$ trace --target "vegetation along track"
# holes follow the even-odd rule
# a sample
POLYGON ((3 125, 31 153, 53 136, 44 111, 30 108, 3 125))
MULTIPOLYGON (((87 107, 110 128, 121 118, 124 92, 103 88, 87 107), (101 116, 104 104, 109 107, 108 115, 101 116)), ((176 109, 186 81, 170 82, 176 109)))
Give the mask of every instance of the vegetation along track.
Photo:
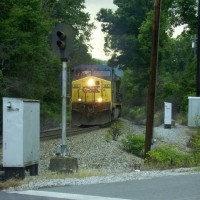
MULTIPOLYGON (((43 140, 48 140, 57 138, 61 137, 62 131, 63 130, 59 127, 57 128, 45 130, 40 132, 40 139, 43 140)), ((89 126, 87 127, 72 127, 71 129, 67 128, 66 131, 67 136, 77 135, 78 134, 85 133, 89 131, 96 130, 100 128, 99 126, 89 126)), ((2 135, 0 138, 0 145, 2 145, 2 135)))

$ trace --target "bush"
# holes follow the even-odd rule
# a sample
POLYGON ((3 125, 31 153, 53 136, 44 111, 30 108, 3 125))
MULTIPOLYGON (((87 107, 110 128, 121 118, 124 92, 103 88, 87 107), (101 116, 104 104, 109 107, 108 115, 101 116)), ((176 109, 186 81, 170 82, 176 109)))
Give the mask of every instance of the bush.
POLYGON ((188 144, 188 145, 191 149, 192 154, 196 165, 200 164, 200 130, 198 127, 197 130, 196 134, 192 135, 192 136, 189 143, 188 144))
POLYGON ((174 145, 163 145, 149 152, 145 162, 149 165, 160 168, 164 168, 183 167, 191 167, 193 164, 193 158, 188 155, 184 154, 180 152, 175 149, 177 147, 174 145))
POLYGON ((157 111, 154 116, 154 126, 159 126, 164 123, 164 112, 162 111, 157 111))
POLYGON ((139 107, 127 108, 128 107, 122 109, 122 115, 129 119, 134 121, 136 124, 140 125, 144 125, 146 117, 146 114, 145 107, 139 107))
POLYGON ((106 141, 110 141, 111 139, 115 140, 119 139, 118 138, 122 133, 123 123, 119 121, 117 121, 113 123, 110 128, 107 132, 104 138, 105 138, 106 141))
POLYGON ((187 120, 187 114, 185 113, 179 113, 175 115, 175 121, 180 124, 183 125, 187 126, 188 120, 187 122, 188 118, 187 120))
POLYGON ((129 133, 125 138, 121 140, 123 147, 126 151, 131 153, 140 157, 143 157, 144 155, 144 140, 145 142, 144 136, 138 135, 136 135, 129 133))

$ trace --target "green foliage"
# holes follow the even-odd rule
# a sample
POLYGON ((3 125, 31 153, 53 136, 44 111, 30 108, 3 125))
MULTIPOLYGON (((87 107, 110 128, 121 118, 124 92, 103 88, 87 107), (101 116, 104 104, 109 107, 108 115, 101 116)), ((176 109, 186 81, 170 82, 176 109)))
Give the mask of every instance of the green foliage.
POLYGON ((157 83, 157 90, 156 105, 157 109, 162 109, 164 101, 172 102, 173 106, 173 112, 176 113, 183 112, 187 111, 188 97, 195 93, 195 59, 193 49, 191 49, 191 41, 189 36, 181 36, 177 39, 171 38, 167 38, 163 44, 165 45, 160 52, 160 60, 157 83))
POLYGON ((104 138, 106 142, 111 142, 109 141, 113 140, 113 137, 110 130, 108 131, 107 132, 104 136, 104 138))
POLYGON ((105 138, 106 141, 110 141, 111 139, 113 140, 117 140, 120 135, 122 134, 123 124, 122 122, 118 121, 115 122, 111 125, 104 138, 105 138))
POLYGON ((193 134, 188 145, 191 149, 191 152, 192 154, 196 165, 199 165, 200 163, 200 128, 198 127, 195 134, 193 134))
POLYGON ((143 107, 136 106, 132 108, 124 107, 123 106, 122 113, 123 117, 127 118, 133 121, 135 122, 133 123, 140 125, 144 125, 146 117, 146 109, 147 108, 143 107))
POLYGON ((59 58, 52 55, 52 51, 50 47, 50 35, 55 25, 60 21, 64 21, 73 26, 76 38, 73 51, 68 64, 69 67, 83 63, 87 63, 91 62, 92 58, 88 51, 89 46, 87 43, 89 40, 94 25, 89 20, 89 13, 85 12, 84 0, 69 1, 65 0, 55 1, 51 0, 47 1, 35 0, 2 0, 0 3, 0 59, 1 66, 0 77, 0 88, 1 90, 0 97, 4 96, 20 98, 36 99, 40 100, 41 106, 41 118, 56 120, 61 113, 60 109, 61 105, 61 72, 62 70, 59 58))
POLYGON ((155 112, 154 117, 154 126, 161 126, 159 125, 163 124, 164 120, 164 114, 163 110, 162 110, 155 112))
MULTIPOLYGON (((150 64, 150 56, 152 45, 153 9, 153 1, 137 1, 133 0, 129 1, 124 1, 118 0, 113 2, 119 7, 114 11, 107 9, 101 9, 96 18, 102 23, 102 29, 107 35, 106 37, 105 48, 108 52, 113 51, 114 53, 108 63, 113 66, 119 66, 124 69, 128 69, 124 74, 122 81, 123 100, 126 106, 130 108, 134 106, 146 106, 146 100, 148 84, 148 67, 150 64)), ((163 107, 163 102, 168 101, 173 103, 173 112, 183 112, 187 111, 187 97, 195 94, 195 71, 196 61, 194 49, 191 48, 191 38, 196 31, 197 24, 196 11, 197 5, 195 0, 190 0, 186 2, 185 0, 164 0, 162 4, 162 10, 160 19, 159 50, 159 61, 156 91, 156 110, 161 110, 163 107), (187 24, 187 29, 177 38, 172 38, 173 30, 176 26, 187 24)))
MULTIPOLYGON (((40 99, 43 117, 56 117, 58 111, 59 113, 60 99, 60 76, 61 68, 59 59, 52 55, 49 42, 49 36, 54 26, 60 21, 64 21, 73 26, 76 40, 73 48, 68 67, 72 67, 83 63, 88 64, 98 63, 101 61, 93 60, 88 51, 89 47, 88 43, 94 24, 89 21, 90 14, 85 11, 85 0, 79 0, 74 1, 64 0, 57 1, 53 0, 22 0, 1 0, 0 5, 0 61, 1 65, 0 78, 0 97, 7 96, 35 99, 40 99)), ((138 1, 134 0, 115 0, 114 2, 117 6, 116 12, 109 9, 101 9, 96 18, 102 23, 102 30, 106 33, 105 44, 105 51, 114 53, 108 64, 114 66, 119 66, 124 69, 128 69, 124 74, 121 91, 123 91, 124 103, 128 108, 138 106, 146 106, 146 100, 148 84, 148 70, 150 59, 152 31, 153 17, 153 0, 149 1, 143 0, 138 1)), ((195 72, 196 60, 194 51, 191 47, 191 37, 196 32, 197 22, 196 11, 197 5, 195 0, 163 0, 161 16, 159 57, 159 67, 156 94, 157 92, 156 102, 157 110, 163 108, 163 101, 169 101, 173 103, 173 109, 178 112, 182 111, 187 112, 187 97, 195 94, 195 72), (188 27, 180 37, 176 38, 171 38, 173 28, 186 23, 188 27)), ((131 116, 140 115, 136 111, 131 111, 131 116)))
POLYGON ((161 146, 149 152, 147 157, 146 160, 145 160, 148 165, 153 166, 159 168, 165 168, 182 167, 190 167, 194 165, 193 158, 189 155, 187 155, 176 150, 176 146, 172 145, 163 145, 165 146, 161 146))
POLYGON ((139 32, 139 28, 141 24, 145 19, 147 12, 151 5, 144 0, 137 1, 133 0, 123 0, 123 4, 121 0, 115 0, 114 3, 119 8, 114 12, 110 9, 101 9, 97 16, 98 21, 102 22, 102 31, 108 34, 105 39, 105 48, 107 52, 113 51, 114 53, 110 62, 111 65, 119 65, 124 67, 128 67, 132 68, 138 66, 137 63, 141 60, 138 54, 139 44, 137 38, 139 32))
POLYGON ((187 113, 182 112, 176 115, 175 116, 175 121, 180 124, 183 125, 187 126, 188 118, 187 113))
POLYGON ((139 135, 135 135, 130 133, 126 135, 126 137, 121 140, 123 148, 128 152, 129 152, 140 157, 143 157, 144 155, 144 140, 145 142, 144 136, 139 135))
POLYGON ((127 107, 140 106, 144 106, 146 99, 145 100, 146 89, 145 85, 148 83, 146 83, 146 79, 144 76, 143 72, 142 72, 139 70, 137 70, 137 72, 132 71, 134 70, 127 69, 126 71, 125 69, 121 82, 121 90, 123 95, 123 99, 124 105, 129 106, 127 107), (141 78, 143 77, 143 79, 141 78), (142 82, 141 80, 142 79, 142 82))
POLYGON ((198 128, 195 134, 192 135, 190 140, 187 146, 191 148, 191 152, 188 154, 183 153, 177 150, 176 145, 166 145, 158 147, 155 149, 149 152, 147 157, 145 160, 145 162, 148 166, 161 169, 168 168, 183 167, 187 167, 198 166, 200 163, 200 129, 198 128))
POLYGON ((163 5, 165 5, 165 9, 167 12, 167 8, 169 9, 168 12, 168 21, 169 26, 176 27, 180 25, 187 24, 188 26, 189 31, 194 33, 195 29, 196 31, 197 23, 196 13, 197 5, 197 1, 195 0, 187 0, 189 1, 181 0, 164 0, 163 5))

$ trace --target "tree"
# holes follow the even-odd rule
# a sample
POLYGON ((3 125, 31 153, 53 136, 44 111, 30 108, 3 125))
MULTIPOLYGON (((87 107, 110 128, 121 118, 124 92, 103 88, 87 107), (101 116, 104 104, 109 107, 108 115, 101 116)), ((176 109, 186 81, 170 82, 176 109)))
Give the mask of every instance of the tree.
MULTIPOLYGON (((125 93, 124 100, 126 101, 126 105, 133 105, 137 106, 145 103, 148 75, 148 70, 150 59, 152 33, 153 17, 153 0, 149 1, 123 1, 117 0, 113 2, 119 7, 115 12, 107 9, 101 9, 96 18, 102 23, 102 30, 107 34, 105 48, 108 52, 113 51, 114 53, 111 59, 108 63, 112 65, 123 67, 124 69, 128 68, 128 72, 125 72, 123 83, 123 91, 130 91, 125 93), (139 96, 142 100, 138 102, 139 96)), ((160 34, 160 43, 157 91, 157 109, 161 108, 163 101, 168 100, 172 101, 175 105, 177 111, 184 110, 186 109, 186 96, 194 92, 195 58, 191 48, 190 47, 190 38, 192 34, 196 33, 197 21, 196 15, 197 13, 197 9, 196 0, 163 0, 162 4, 160 34), (183 33, 181 38, 174 39, 172 36, 174 28, 183 24, 187 27, 183 33)))
POLYGON ((0 55, 1 71, 0 69, 1 91, 1 96, 5 96, 34 99, 39 99, 41 103, 41 112, 42 116, 55 117, 55 113, 60 114, 60 104, 61 100, 60 95, 61 81, 60 77, 61 71, 61 67, 59 59, 52 54, 49 38, 53 28, 59 21, 66 21, 74 27, 76 39, 73 53, 72 53, 70 65, 74 63, 79 64, 85 59, 89 62, 91 60, 91 56, 87 53, 88 48, 87 41, 88 41, 93 24, 89 23, 89 14, 84 11, 84 0, 71 1, 63 0, 58 1, 44 0, 26 0, 22 1, 18 0, 2 0, 0 3, 0 47, 1 51, 0 55))
POLYGON ((136 1, 138 0, 124 0, 126 1, 118 0, 113 1, 119 7, 115 12, 109 9, 101 9, 97 16, 98 21, 102 22, 102 31, 106 33, 107 35, 105 39, 106 42, 105 45, 106 52, 113 51, 114 53, 110 61, 110 65, 118 65, 125 68, 136 68, 140 62, 140 58, 138 54, 139 44, 137 38, 141 24, 145 20, 147 12, 150 7, 146 0, 136 1))
POLYGON ((12 1, 12 5, 7 12, 7 18, 0 22, 0 33, 1 39, 0 44, 5 50, 4 54, 1 54, 3 76, 5 81, 5 94, 10 95, 24 97, 28 96, 32 97, 36 96, 37 90, 33 91, 27 95, 27 91, 30 91, 27 87, 31 84, 36 84, 39 86, 44 78, 45 74, 46 64, 46 55, 48 51, 47 38, 48 33, 49 23, 43 16, 41 8, 41 4, 39 0, 25 1, 21 2, 21 1, 16 0, 12 1))
POLYGON ((164 101, 173 102, 174 112, 186 111, 187 106, 188 96, 195 95, 195 66, 196 60, 195 56, 194 51, 191 47, 190 35, 183 35, 176 38, 169 38, 165 41, 166 43, 165 48, 162 47, 160 55, 161 55, 159 67, 157 89, 157 108, 161 107, 164 101))

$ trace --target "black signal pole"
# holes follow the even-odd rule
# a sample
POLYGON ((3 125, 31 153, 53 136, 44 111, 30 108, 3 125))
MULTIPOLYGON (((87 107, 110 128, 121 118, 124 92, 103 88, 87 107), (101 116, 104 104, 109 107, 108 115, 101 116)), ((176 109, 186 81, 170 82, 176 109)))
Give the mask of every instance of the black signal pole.
POLYGON ((155 0, 154 7, 154 11, 153 28, 152 43, 151 60, 150 65, 149 84, 148 92, 147 105, 147 116, 146 127, 145 146, 145 154, 144 156, 146 157, 148 152, 151 150, 151 146, 153 133, 154 111, 155 94, 156 88, 156 79, 157 69, 158 57, 159 37, 160 14, 160 10, 161 0, 155 0))
POLYGON ((196 96, 199 97, 200 95, 200 0, 198 2, 198 26, 197 33, 198 31, 197 36, 197 64, 196 79, 196 96))

